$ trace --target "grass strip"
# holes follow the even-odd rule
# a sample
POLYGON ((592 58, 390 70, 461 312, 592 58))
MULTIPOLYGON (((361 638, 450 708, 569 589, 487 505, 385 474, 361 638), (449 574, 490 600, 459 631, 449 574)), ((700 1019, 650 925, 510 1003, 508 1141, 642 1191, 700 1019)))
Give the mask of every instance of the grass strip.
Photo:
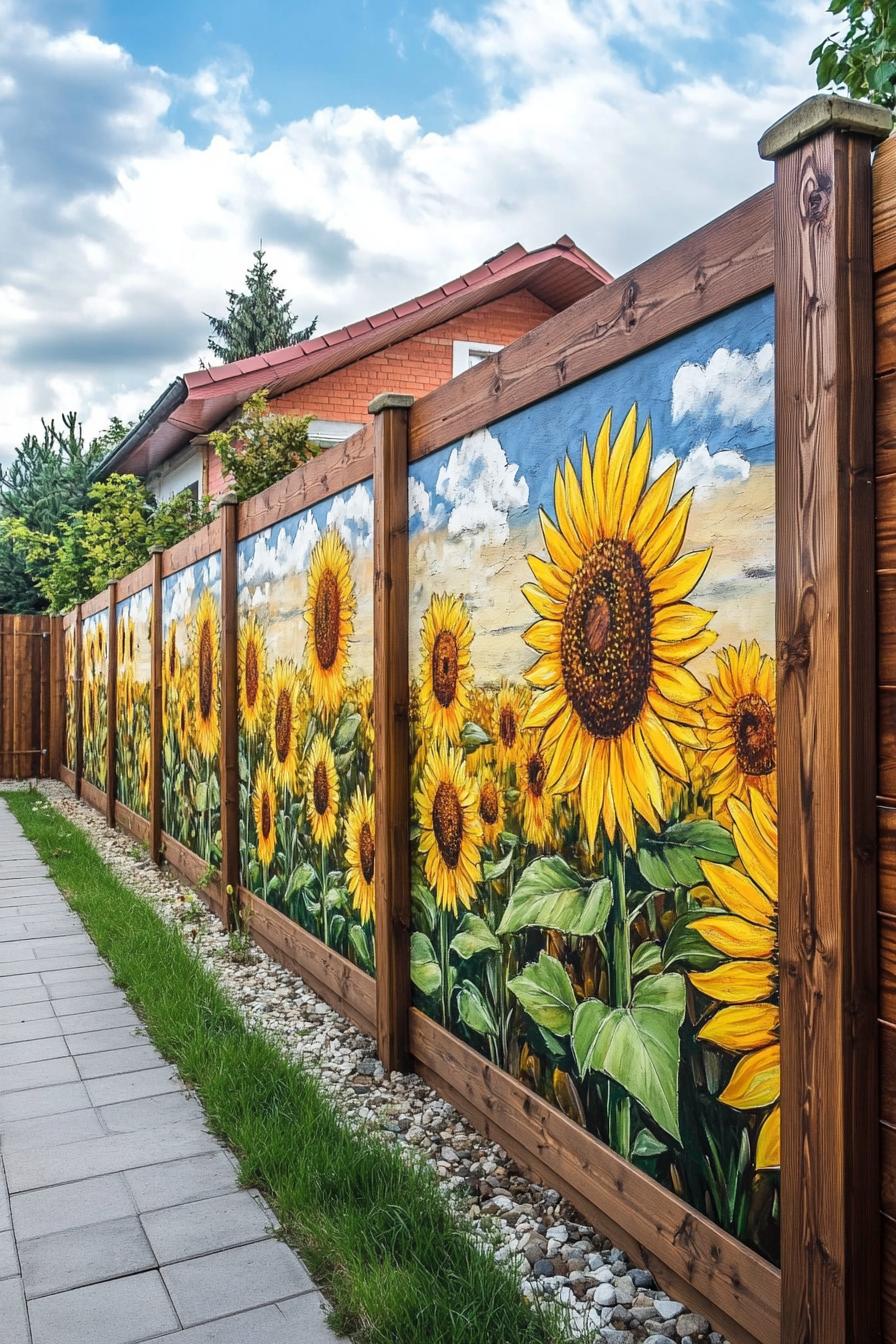
POLYGON ((35 791, 1 793, 114 972, 115 979, 140 1013, 155 1044, 202 1100, 211 1128, 238 1154, 243 1183, 261 1188, 277 1213, 286 1240, 300 1250, 311 1272, 334 1306, 332 1324, 362 1344, 544 1344, 563 1338, 558 1313, 525 1305, 513 1275, 477 1248, 456 1219, 432 1172, 422 1163, 412 1164, 376 1137, 354 1130, 341 1118, 316 1081, 261 1031, 251 1029, 183 939, 141 898, 109 870, 88 838, 35 791))

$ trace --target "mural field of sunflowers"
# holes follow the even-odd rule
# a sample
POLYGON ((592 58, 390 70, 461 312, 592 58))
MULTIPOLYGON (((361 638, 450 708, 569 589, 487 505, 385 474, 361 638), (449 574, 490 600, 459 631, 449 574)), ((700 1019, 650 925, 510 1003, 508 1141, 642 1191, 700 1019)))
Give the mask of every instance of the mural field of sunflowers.
POLYGON ((142 817, 149 817, 151 772, 150 714, 151 638, 151 588, 146 588, 117 604, 117 660, 116 797, 127 807, 142 817))
POLYGON ((221 860, 219 749, 220 745, 220 561, 217 554, 163 580, 163 624, 162 829, 216 869, 221 860))
MULTIPOLYGON (((242 884, 369 973, 374 972, 374 859, 371 592, 367 530, 358 538, 347 524, 339 531, 333 522, 345 497, 339 496, 240 543, 240 628, 238 654, 242 884)), ((372 504, 366 487, 360 485, 350 497, 362 519, 372 504)))
POLYGON ((74 625, 69 625, 65 631, 63 645, 65 694, 65 736, 64 740, 65 762, 69 769, 74 770, 76 766, 77 748, 77 708, 75 696, 76 629, 74 625))
POLYGON ((107 770, 106 752, 108 717, 108 612, 101 611, 85 619, 82 628, 82 714, 83 736, 83 773, 85 778, 99 789, 105 789, 107 770))
POLYGON ((621 414, 597 413, 594 430, 570 453, 545 454, 546 436, 521 413, 514 430, 479 431, 412 476, 410 499, 418 514, 411 555, 413 982, 418 1006, 735 1235, 774 1260, 778 1254, 779 1072, 776 909, 777 879, 775 672, 773 659, 744 628, 756 617, 769 649, 775 587, 760 554, 773 522, 773 477, 764 442, 754 459, 725 457, 732 484, 681 486, 688 460, 655 450, 651 422, 630 403, 621 414), (739 539, 724 490, 757 509, 758 532, 739 539), (519 522, 488 514, 488 480, 498 482, 494 499, 517 499, 519 522), (542 504, 533 519, 523 504, 537 491, 542 504))

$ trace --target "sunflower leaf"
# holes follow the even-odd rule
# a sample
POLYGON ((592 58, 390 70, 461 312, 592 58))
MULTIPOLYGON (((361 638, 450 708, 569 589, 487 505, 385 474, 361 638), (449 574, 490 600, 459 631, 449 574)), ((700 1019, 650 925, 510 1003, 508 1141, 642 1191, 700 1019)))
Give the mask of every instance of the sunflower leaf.
POLYGON ((481 1035, 498 1036, 498 1026, 491 1009, 478 987, 469 980, 462 980, 459 987, 456 1002, 458 1016, 467 1027, 481 1035))
POLYGON ((631 964, 632 975, 636 976, 660 969, 662 962, 662 954, 659 945, 650 939, 637 947, 632 957, 631 964))
POLYGON ((333 752, 343 752, 347 750, 354 740, 361 722, 361 714, 353 713, 348 713, 337 725, 332 741, 333 752))
POLYGON ((478 915, 468 912, 464 916, 458 931, 450 945, 451 949, 462 960, 466 960, 483 951, 500 951, 501 946, 488 924, 478 915))
POLYGON ((592 1065, 592 1058, 600 1027, 610 1011, 609 1007, 599 999, 588 999, 577 1006, 573 1019, 572 1032, 572 1047, 579 1073, 583 1078, 592 1065))
POLYGON ((536 858, 521 874, 514 888, 498 929, 499 934, 513 933, 530 926, 553 929, 570 934, 593 935, 601 933, 606 925, 612 901, 611 885, 607 879, 602 878, 588 886, 566 861, 558 856, 536 858))
POLYGON ((482 881, 492 881, 497 879, 504 875, 512 863, 514 856, 512 849, 500 859, 495 862, 487 862, 483 864, 483 870, 482 881))
POLYGON ((724 914, 722 910, 707 907, 680 915, 673 925, 662 949, 663 968, 667 970, 682 963, 690 968, 702 971, 713 970, 726 960, 725 954, 709 944, 694 926, 695 921, 713 913, 724 914))
POLYGON ((411 934, 410 947, 410 975, 412 982, 424 995, 431 996, 438 992, 442 982, 441 971, 430 939, 423 933, 415 932, 411 934))
POLYGON ((470 721, 464 724, 460 737, 461 743, 466 751, 471 751, 491 743, 492 739, 484 729, 475 722, 470 721))
POLYGON ((353 923, 349 930, 348 941, 360 965, 367 969, 372 968, 373 964, 370 942, 366 930, 359 924, 353 923))
POLYGON ((667 890, 679 885, 689 887, 697 885, 705 879, 698 861, 703 860, 730 864, 737 855, 731 833, 718 823, 710 820, 697 820, 676 823, 670 826, 658 837, 644 837, 640 843, 637 858, 639 868, 645 879, 653 885, 667 890))
POLYGON ((430 933, 435 929, 437 915, 435 899, 429 887, 420 877, 415 875, 412 880, 411 890, 412 916, 413 923, 430 933))
POLYGON ((543 951, 537 963, 528 964, 520 974, 510 979, 506 985, 536 1024, 543 1026, 558 1035, 565 1036, 570 1034, 576 1003, 575 995, 567 973, 560 962, 543 951))
POLYGON ((668 1151, 668 1147, 645 1127, 637 1135, 632 1146, 631 1153, 632 1158, 651 1159, 661 1156, 668 1151))
POLYGON ((316 879, 315 869, 309 863, 303 863, 294 869, 290 876, 285 895, 287 899, 291 897, 308 886, 316 879))

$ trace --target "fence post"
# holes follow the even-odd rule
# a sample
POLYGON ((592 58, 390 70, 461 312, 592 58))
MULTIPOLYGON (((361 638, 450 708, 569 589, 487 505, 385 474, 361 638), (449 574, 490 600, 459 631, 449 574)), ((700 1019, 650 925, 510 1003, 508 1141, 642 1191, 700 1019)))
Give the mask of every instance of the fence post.
POLYGON ((876 751, 874 634, 873 331, 871 244, 871 151, 889 129, 891 117, 881 108, 824 95, 810 99, 773 126, 760 141, 760 155, 775 161, 775 249, 779 888, 782 1103, 781 1165, 782 1275, 782 1339, 792 1344, 829 1344, 880 1339, 875 811, 876 751))
POLYGON ((407 395, 381 393, 368 407, 374 415, 374 530, 373 534, 374 596, 375 934, 376 961, 377 1047, 385 1070, 405 1070, 408 1060, 408 1020, 410 1005, 410 911, 408 645, 408 518, 407 485, 409 409, 414 399, 407 395))
POLYGON ((161 855, 162 811, 162 740, 163 696, 162 664, 163 656, 162 611, 162 561, 164 548, 159 544, 149 548, 152 564, 151 644, 150 709, 150 760, 149 851, 152 862, 159 864, 161 855))
POLYGON ((48 739, 47 776, 58 779, 65 738, 65 700, 64 641, 63 616, 54 615, 49 618, 50 659, 48 722, 48 739))
POLYGON ((114 827, 115 821, 117 751, 117 681, 118 671, 117 648, 117 582, 112 580, 108 587, 107 645, 107 726, 106 749, 106 821, 108 826, 114 827))
POLYGON ((75 740, 76 746, 74 768, 75 779, 74 784, 75 797, 80 799, 83 768, 83 629, 82 604, 78 603, 76 608, 75 631, 75 647, 73 689, 75 697, 75 740))
POLYGON ((240 874, 237 649, 238 642, 237 559, 238 496, 230 490, 217 500, 220 522, 221 590, 221 728, 219 761, 221 812, 221 894, 224 922, 229 929, 239 923, 239 878, 240 874))

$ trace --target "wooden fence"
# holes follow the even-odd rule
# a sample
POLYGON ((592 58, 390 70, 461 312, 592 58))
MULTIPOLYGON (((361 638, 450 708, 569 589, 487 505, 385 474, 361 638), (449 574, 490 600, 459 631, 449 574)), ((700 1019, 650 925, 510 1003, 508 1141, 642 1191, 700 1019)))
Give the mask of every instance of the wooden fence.
MULTIPOLYGON (((376 1039, 386 1068, 413 1067, 531 1172, 568 1195, 578 1208, 737 1344, 829 1344, 881 1338, 875 1208, 878 1192, 875 734, 871 162, 885 124, 873 109, 821 97, 772 128, 761 148, 775 163, 775 184, 418 402, 387 394, 373 402, 374 423, 245 504, 226 497, 215 522, 56 622, 57 665, 67 668, 66 701, 55 695, 60 778, 195 884, 225 922, 247 917, 255 940, 376 1039), (669 432, 706 406, 731 429, 730 393, 768 377, 774 303, 774 429, 747 418, 718 461, 694 438, 694 466, 740 482, 736 537, 697 490, 694 537, 720 539, 716 622, 767 621, 771 654, 732 641, 715 695, 735 676, 753 676, 741 747, 709 782, 675 773, 692 740, 691 674, 652 672, 654 697, 614 758, 612 716, 633 723, 632 678, 585 705, 585 688, 663 617, 678 629, 678 665, 710 654, 709 615, 681 599, 700 580, 692 553, 680 556, 690 497, 669 505, 673 485, 636 400, 669 432), (745 1107, 739 1158, 714 1192, 737 1208, 726 1221, 709 1195, 695 1200, 678 1122, 685 1095, 722 1135, 745 1107), (469 664, 472 627, 498 669, 511 643, 490 608, 525 626, 504 574, 514 526, 514 566, 530 550, 530 686, 475 684, 469 664), (468 840, 492 857, 477 892, 511 873, 514 912, 546 874, 563 872, 550 919, 494 917, 463 888, 468 840), (638 1084, 588 1026, 607 1015, 639 1050, 638 1014, 647 1011, 673 1062, 664 1085, 638 1084), (493 813, 482 802, 513 704, 523 725, 493 813), (748 1042, 705 1053, 697 1036, 752 1011, 748 1042), (302 629, 318 655, 288 684, 282 633, 302 629), (562 665, 566 697, 590 728, 548 713, 552 669, 562 665), (564 828, 603 868, 586 879, 546 827, 564 828), (370 623, 370 659, 348 683, 344 643, 370 623), (629 983, 617 1001, 607 946, 591 930, 621 938, 629 983), (309 826, 310 839, 281 881, 273 853, 309 826), (729 921, 722 951, 687 929, 708 915, 729 921), (631 548, 640 524, 652 586, 645 606, 631 548), (772 564, 745 563, 743 533, 768 538, 772 564), (710 977, 743 969, 766 988, 745 994, 710 977), (548 627, 582 604, 578 644, 548 627), (746 1071, 763 1093, 754 1111, 732 1096, 746 1071), (337 871, 326 857, 337 823, 348 834, 337 871), (713 380, 721 366, 740 370, 721 398, 713 380), (740 794, 718 791, 740 768, 747 782, 740 794), (691 876, 683 877, 673 845, 691 849, 691 876), (653 398, 659 369, 682 375, 653 398), (408 629, 427 654, 416 676, 408 629), (528 818, 500 830, 504 804, 528 818), (782 834, 775 883, 775 799, 782 834), (624 613, 628 640, 608 648, 624 613), (689 813, 704 786, 715 802, 689 813), (439 592, 444 571, 463 594, 439 592), (495 965, 501 983, 472 970, 495 965)), ((881 760, 881 1016, 895 1022, 889 858, 893 673, 886 520, 893 432, 893 141, 878 154, 876 205, 881 760)), ((882 1024, 884 1244, 892 1267, 892 1106, 896 1026, 882 1024)), ((712 751, 722 760, 723 714, 712 751)))
POLYGON ((49 617, 28 615, 2 615, 0 619, 0 777, 19 780, 56 776, 59 762, 59 724, 56 712, 61 704, 63 670, 57 634, 53 633, 49 617))

